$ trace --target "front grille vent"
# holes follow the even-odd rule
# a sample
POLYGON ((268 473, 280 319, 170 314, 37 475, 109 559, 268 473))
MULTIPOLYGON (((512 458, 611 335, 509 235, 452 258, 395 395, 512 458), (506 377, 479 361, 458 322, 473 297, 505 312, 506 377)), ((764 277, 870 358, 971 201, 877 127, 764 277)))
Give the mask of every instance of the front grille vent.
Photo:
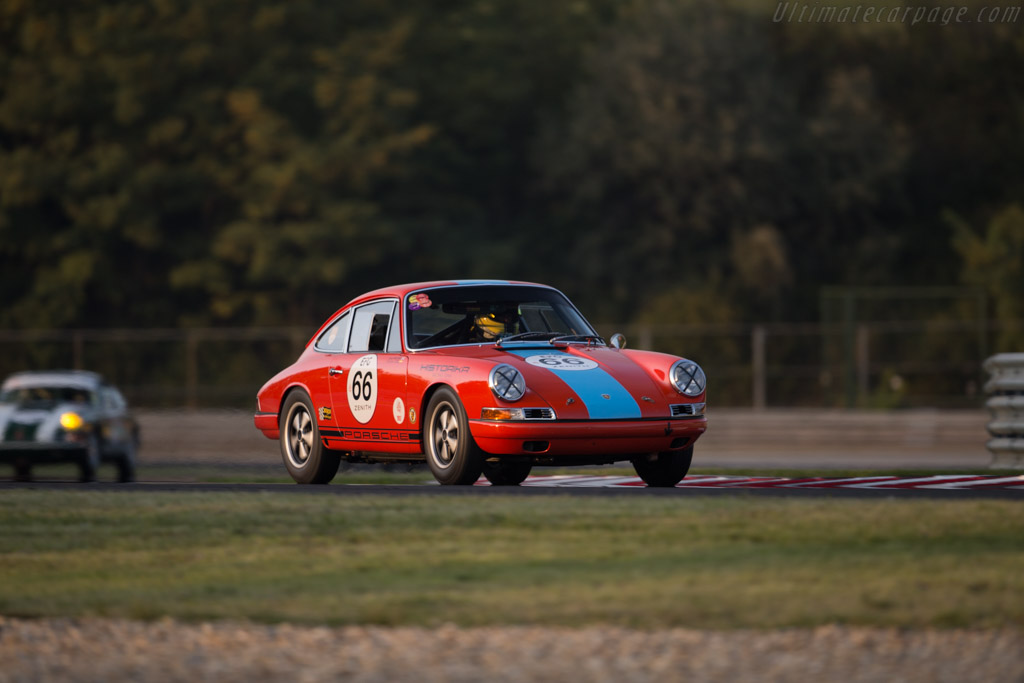
POLYGON ((554 411, 550 408, 523 408, 524 419, 529 420, 554 420, 555 416, 554 411))
POLYGON ((674 404, 670 406, 671 410, 671 414, 673 417, 692 416, 696 414, 695 409, 695 404, 674 404))

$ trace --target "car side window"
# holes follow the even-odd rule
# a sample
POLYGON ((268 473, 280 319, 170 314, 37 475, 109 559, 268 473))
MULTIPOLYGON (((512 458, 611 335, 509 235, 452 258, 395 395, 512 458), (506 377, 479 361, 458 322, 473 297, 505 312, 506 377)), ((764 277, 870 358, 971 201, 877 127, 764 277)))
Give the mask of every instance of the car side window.
POLYGON ((387 353, 399 354, 402 352, 401 337, 399 330, 399 324, 400 316, 396 315, 392 317, 391 325, 387 341, 387 353))
POLYGON ((103 387, 101 390, 101 401, 102 409, 109 411, 123 410, 125 406, 125 402, 117 391, 109 387, 103 387))
POLYGON ((349 353, 372 351, 384 352, 388 337, 388 330, 396 304, 392 300, 365 305, 357 309, 353 317, 352 327, 348 349, 349 353))
POLYGON ((315 346, 317 350, 336 353, 345 353, 348 336, 349 327, 352 317, 350 313, 346 312, 323 332, 317 340, 315 346))

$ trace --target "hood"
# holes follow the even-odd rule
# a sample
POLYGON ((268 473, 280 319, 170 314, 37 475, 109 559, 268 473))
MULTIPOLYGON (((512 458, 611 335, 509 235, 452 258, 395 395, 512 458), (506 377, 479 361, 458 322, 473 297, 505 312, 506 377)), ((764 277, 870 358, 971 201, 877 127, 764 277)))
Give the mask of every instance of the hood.
POLYGON ((55 441, 60 428, 60 416, 66 412, 76 412, 88 422, 91 409, 75 403, 48 403, 44 405, 37 403, 24 405, 8 404, 0 404, 0 437, 5 441, 55 441))
POLYGON ((493 345, 451 348, 452 355, 512 365, 522 373, 528 388, 549 403, 559 417, 565 419, 635 419, 667 416, 670 412, 665 392, 640 365, 620 350, 608 347, 577 344, 555 346, 545 343, 511 344, 500 348, 493 345))

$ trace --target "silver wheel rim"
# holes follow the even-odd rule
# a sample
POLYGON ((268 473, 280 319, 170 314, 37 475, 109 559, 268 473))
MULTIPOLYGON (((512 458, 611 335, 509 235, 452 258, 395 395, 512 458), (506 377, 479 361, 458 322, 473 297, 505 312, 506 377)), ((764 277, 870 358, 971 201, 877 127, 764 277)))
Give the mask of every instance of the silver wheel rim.
POLYGON ((285 443, 287 456, 292 465, 297 468, 302 468, 308 463, 313 447, 313 424, 309 412, 302 403, 296 403, 290 410, 286 421, 285 434, 285 443))
POLYGON ((443 402, 437 409, 431 424, 431 453, 436 464, 442 468, 449 468, 452 464, 459 447, 459 429, 458 420, 452 405, 443 402))

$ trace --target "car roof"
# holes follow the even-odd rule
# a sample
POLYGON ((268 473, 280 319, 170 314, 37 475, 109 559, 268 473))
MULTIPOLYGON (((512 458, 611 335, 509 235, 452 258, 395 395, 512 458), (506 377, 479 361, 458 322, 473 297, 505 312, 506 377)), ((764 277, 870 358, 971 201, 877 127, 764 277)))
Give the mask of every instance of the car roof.
POLYGON ((46 371, 27 371, 15 373, 6 378, 0 388, 6 390, 23 388, 59 386, 89 390, 97 390, 104 382, 102 376, 94 372, 79 370, 50 370, 46 371))
POLYGON ((555 289, 547 285, 524 281, 489 279, 464 279, 462 280, 448 280, 428 281, 396 285, 380 288, 361 295, 353 299, 339 308, 327 318, 313 335, 307 344, 312 343, 334 318, 347 308, 378 298, 395 298, 402 300, 410 293, 438 287, 471 286, 501 286, 505 285, 520 286, 529 286, 547 289, 555 289))
POLYGON ((342 308, 373 299, 377 298, 388 297, 402 298, 412 292, 433 288, 449 286, 497 286, 508 285, 541 287, 551 289, 548 285, 523 281, 488 279, 466 279, 464 280, 443 280, 412 283, 390 286, 368 292, 352 300, 342 308))

